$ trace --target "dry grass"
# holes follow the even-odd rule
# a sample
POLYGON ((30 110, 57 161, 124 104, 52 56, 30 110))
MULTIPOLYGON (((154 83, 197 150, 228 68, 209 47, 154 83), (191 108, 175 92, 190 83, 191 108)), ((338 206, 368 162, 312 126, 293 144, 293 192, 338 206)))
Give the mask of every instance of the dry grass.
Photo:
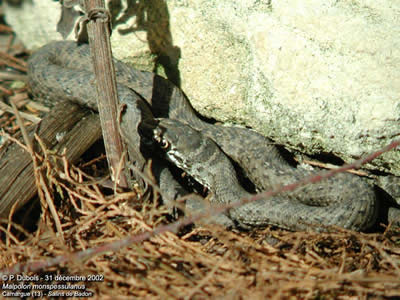
MULTIPOLYGON (((400 230, 366 234, 339 230, 331 233, 291 232, 270 229, 248 232, 233 232, 214 227, 186 228, 178 234, 167 232, 117 251, 111 251, 93 256, 84 261, 71 261, 60 266, 46 268, 38 272, 41 276, 48 275, 101 275, 101 282, 76 282, 73 284, 83 284, 97 296, 111 297, 176 298, 250 298, 348 299, 378 299, 400 295, 400 230)), ((47 210, 39 220, 37 229, 29 233, 17 227, 2 225, 1 258, 0 268, 31 261, 46 260, 51 257, 63 255, 118 240, 124 237, 150 231, 166 221, 165 215, 157 205, 150 193, 144 196, 134 192, 105 196, 97 183, 91 183, 80 169, 69 167, 69 176, 65 177, 60 170, 54 170, 47 187, 56 206, 63 233, 56 235, 54 221, 47 210)), ((53 280, 53 285, 65 282, 53 280)))

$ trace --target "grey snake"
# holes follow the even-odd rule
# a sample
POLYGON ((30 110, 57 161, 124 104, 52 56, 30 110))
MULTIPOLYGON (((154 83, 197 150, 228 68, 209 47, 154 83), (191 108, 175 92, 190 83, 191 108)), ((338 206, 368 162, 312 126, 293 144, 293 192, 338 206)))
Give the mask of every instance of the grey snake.
MULTIPOLYGON (((236 172, 230 160, 236 162, 243 170, 245 175, 261 190, 268 190, 278 185, 291 183, 310 175, 310 171, 294 167, 284 159, 272 141, 250 129, 213 125, 201 120, 182 91, 167 80, 155 74, 136 70, 115 59, 115 67, 120 101, 125 107, 120 126, 127 145, 130 157, 136 160, 138 167, 143 166, 145 159, 142 153, 142 144, 152 142, 165 153, 165 157, 209 189, 213 193, 212 201, 222 204, 234 202, 251 195, 239 183, 236 172)), ((239 226, 245 228, 269 224, 292 230, 324 230, 331 225, 359 231, 367 229, 375 223, 378 209, 378 202, 372 186, 360 177, 345 172, 317 183, 307 185, 296 191, 246 204, 242 206, 228 211, 226 215, 239 226)), ((88 46, 64 41, 47 44, 33 54, 29 61, 29 84, 34 95, 39 99, 53 105, 56 101, 67 100, 97 110, 95 80, 88 46)), ((163 183, 167 187, 175 184, 163 183)))

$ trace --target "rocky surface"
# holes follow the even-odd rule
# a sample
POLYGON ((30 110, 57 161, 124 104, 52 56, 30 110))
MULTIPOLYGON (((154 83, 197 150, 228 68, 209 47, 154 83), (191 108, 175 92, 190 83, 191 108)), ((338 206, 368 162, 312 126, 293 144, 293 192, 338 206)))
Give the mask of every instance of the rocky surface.
MULTIPOLYGON (((142 69, 159 70, 176 83, 180 84, 197 110, 205 115, 222 121, 248 125, 281 143, 308 153, 332 153, 348 161, 378 149, 400 135, 400 5, 399 1, 371 0, 343 1, 246 1, 239 3, 223 0, 187 0, 161 1, 151 0, 138 3, 134 10, 126 10, 115 0, 112 7, 114 28, 112 38, 113 49, 115 56, 132 62, 142 69)), ((58 2, 36 0, 23 2, 23 7, 6 7, 6 19, 26 45, 33 49, 51 40, 62 39, 56 28, 61 12, 58 2)), ((370 167, 400 175, 400 151, 396 150, 386 154, 374 161, 370 167)))

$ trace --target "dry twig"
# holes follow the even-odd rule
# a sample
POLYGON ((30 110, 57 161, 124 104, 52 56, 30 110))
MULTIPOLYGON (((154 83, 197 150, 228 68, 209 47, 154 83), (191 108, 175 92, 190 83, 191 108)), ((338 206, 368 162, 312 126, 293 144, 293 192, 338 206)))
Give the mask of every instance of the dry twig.
POLYGON ((117 87, 111 49, 109 25, 110 25, 110 17, 103 0, 85 0, 85 5, 88 21, 87 25, 92 59, 93 59, 94 71, 96 78, 96 82, 98 101, 98 107, 106 152, 112 178, 122 187, 127 187, 128 183, 124 172, 118 172, 121 158, 124 157, 123 153, 125 153, 122 139, 119 133, 118 114, 118 103, 117 87))

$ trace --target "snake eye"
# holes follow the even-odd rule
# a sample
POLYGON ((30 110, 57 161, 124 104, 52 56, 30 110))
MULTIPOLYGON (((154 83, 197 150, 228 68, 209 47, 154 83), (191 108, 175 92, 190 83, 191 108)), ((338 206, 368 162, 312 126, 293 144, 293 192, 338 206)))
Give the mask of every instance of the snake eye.
POLYGON ((162 140, 160 144, 162 149, 166 149, 170 146, 169 145, 168 141, 164 140, 162 140))

